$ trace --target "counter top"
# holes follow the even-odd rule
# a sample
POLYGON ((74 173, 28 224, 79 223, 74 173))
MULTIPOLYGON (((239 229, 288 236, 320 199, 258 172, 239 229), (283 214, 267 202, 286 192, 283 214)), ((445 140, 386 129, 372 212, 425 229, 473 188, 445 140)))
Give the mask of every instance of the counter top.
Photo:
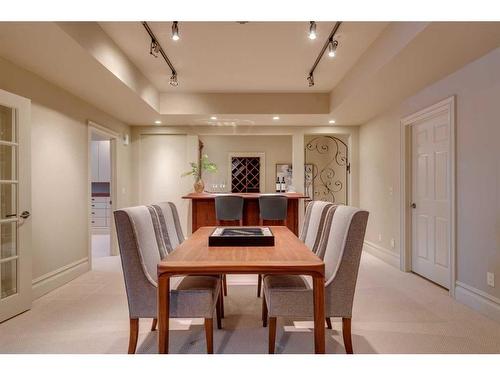
POLYGON ((190 199, 194 200, 199 199, 213 199, 217 196, 224 195, 231 195, 240 196, 246 199, 257 199, 261 196, 272 195, 283 195, 290 199, 304 199, 308 197, 300 193, 228 193, 212 193, 204 192, 202 193, 191 193, 186 195, 181 198, 186 199, 190 199))

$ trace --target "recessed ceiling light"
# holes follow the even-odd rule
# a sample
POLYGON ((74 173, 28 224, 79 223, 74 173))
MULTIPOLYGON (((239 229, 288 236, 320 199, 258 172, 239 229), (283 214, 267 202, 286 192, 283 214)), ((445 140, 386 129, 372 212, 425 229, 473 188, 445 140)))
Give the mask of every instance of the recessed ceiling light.
POLYGON ((329 120, 329 124, 335 124, 335 120, 329 120))
POLYGON ((213 120, 217 120, 217 117, 215 116, 211 116, 210 119, 213 120))
POLYGON ((157 119, 154 123, 158 125, 162 123, 162 121, 158 120, 157 119))
POLYGON ((279 116, 275 116, 274 115, 273 120, 278 120, 281 118, 279 116))

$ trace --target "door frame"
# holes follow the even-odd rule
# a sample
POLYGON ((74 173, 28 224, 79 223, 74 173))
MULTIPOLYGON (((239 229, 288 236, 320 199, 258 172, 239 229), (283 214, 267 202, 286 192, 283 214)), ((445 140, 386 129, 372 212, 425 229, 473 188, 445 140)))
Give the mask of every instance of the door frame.
MULTIPOLYGON (((91 149, 92 132, 98 133, 110 139, 111 175, 111 187, 110 191, 111 207, 111 212, 116 211, 117 187, 117 143, 120 136, 118 133, 94 122, 90 120, 87 121, 88 129, 88 145, 87 149, 88 155, 87 195, 88 209, 87 216, 88 248, 88 256, 90 267, 92 267, 92 243, 91 206, 91 182, 92 178, 91 159, 91 149)), ((117 243, 116 232, 114 220, 111 220, 110 233, 110 254, 114 256, 119 254, 117 243)))
POLYGON ((400 184, 401 188, 400 201, 400 232, 401 236, 400 267, 401 271, 410 272, 412 269, 411 263, 412 251, 412 217, 411 213, 412 185, 412 130, 411 126, 417 122, 431 118, 442 112, 448 112, 449 130, 449 171, 450 221, 450 257, 449 261, 450 267, 450 284, 449 293, 452 298, 455 294, 456 272, 456 120, 456 101, 455 96, 451 96, 401 119, 400 134, 401 145, 400 156, 401 163, 400 184))

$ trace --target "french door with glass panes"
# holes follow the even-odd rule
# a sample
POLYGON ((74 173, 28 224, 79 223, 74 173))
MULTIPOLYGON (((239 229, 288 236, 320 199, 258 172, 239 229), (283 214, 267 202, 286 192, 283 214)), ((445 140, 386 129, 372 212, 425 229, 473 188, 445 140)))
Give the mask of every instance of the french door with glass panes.
POLYGON ((31 205, 30 166, 30 101, 25 98, 0 90, 0 322, 10 318, 31 308, 32 295, 31 241, 30 207, 31 205))

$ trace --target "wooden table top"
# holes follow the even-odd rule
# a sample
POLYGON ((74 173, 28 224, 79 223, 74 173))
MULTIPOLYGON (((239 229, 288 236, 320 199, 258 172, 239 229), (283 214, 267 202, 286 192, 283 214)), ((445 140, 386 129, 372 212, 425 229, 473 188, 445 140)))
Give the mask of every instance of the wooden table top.
POLYGON ((192 200, 201 199, 215 199, 216 196, 221 195, 231 195, 240 196, 246 199, 257 199, 261 196, 266 195, 283 195, 290 199, 304 199, 308 197, 301 193, 228 193, 212 193, 204 192, 202 193, 190 193, 182 197, 184 199, 194 199, 192 200))
POLYGON ((208 237, 216 227, 203 227, 199 229, 190 237, 158 264, 158 274, 166 273, 175 274, 242 273, 270 273, 324 275, 324 262, 318 257, 285 226, 271 226, 275 239, 275 245, 270 247, 208 247, 208 237))

